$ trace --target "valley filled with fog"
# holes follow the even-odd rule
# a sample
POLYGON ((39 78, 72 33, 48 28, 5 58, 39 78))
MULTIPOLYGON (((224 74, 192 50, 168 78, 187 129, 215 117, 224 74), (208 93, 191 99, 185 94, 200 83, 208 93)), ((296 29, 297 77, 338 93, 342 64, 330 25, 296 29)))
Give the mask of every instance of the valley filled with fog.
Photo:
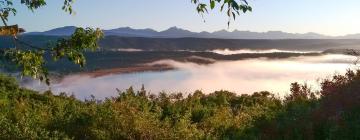
MULTIPOLYGON (((23 86, 33 89, 43 91, 51 89, 55 93, 65 92, 68 94, 74 94, 77 98, 82 99, 88 98, 92 95, 99 99, 115 96, 117 95, 117 89, 123 91, 132 86, 135 90, 139 90, 143 84, 147 91, 153 94, 157 94, 163 91, 169 93, 176 93, 180 92, 187 94, 199 90, 209 93, 220 90, 226 90, 234 92, 238 94, 250 94, 257 91, 269 91, 281 97, 288 93, 291 82, 308 83, 313 89, 317 89, 322 79, 337 74, 342 74, 348 69, 352 69, 356 68, 355 62, 357 61, 357 57, 341 54, 320 54, 318 55, 305 55, 282 58, 268 58, 264 57, 241 59, 243 60, 214 60, 214 62, 205 64, 185 61, 178 61, 171 59, 164 59, 144 64, 147 65, 158 66, 165 65, 173 67, 173 69, 164 71, 147 71, 124 73, 111 73, 95 77, 87 74, 81 73, 68 74, 55 82, 49 87, 37 81, 31 81, 23 82, 23 86)), ((315 53, 313 52, 308 52, 273 50, 237 50, 233 51, 229 50, 213 50, 212 52, 224 55, 231 55, 245 53, 262 53, 266 54, 277 53, 315 53)))
MULTIPOLYGON (((360 40, 356 39, 328 38, 313 38, 309 39, 305 37, 297 38, 282 37, 281 39, 261 37, 256 39, 252 38, 218 38, 183 36, 172 37, 144 36, 126 36, 105 31, 105 37, 98 41, 100 48, 93 52, 85 52, 86 65, 82 68, 65 59, 55 62, 51 60, 49 54, 45 58, 50 61, 45 64, 51 74, 52 83, 50 87, 38 81, 28 78, 20 79, 22 86, 41 91, 51 90, 56 93, 74 94, 77 98, 82 99, 88 98, 92 95, 100 99, 117 95, 117 89, 123 91, 132 86, 138 91, 144 84, 145 89, 153 95, 163 91, 167 93, 176 93, 180 92, 187 94, 199 90, 209 93, 219 90, 226 90, 242 94, 251 94, 258 91, 269 91, 282 97, 289 92, 291 82, 307 83, 315 89, 317 89, 322 79, 337 73, 343 73, 348 69, 354 69, 358 57, 347 55, 352 52, 359 53, 359 46, 360 40)), ((18 37, 23 40, 39 46, 43 46, 71 33, 75 27, 65 27, 43 33, 29 33, 18 37), (66 34, 57 34, 57 31, 70 31, 66 34)), ((11 46, 12 40, 1 36, 0 41, 4 42, 0 46, 4 48, 11 46)), ((11 67, 3 69, 10 73, 18 72, 11 67)))

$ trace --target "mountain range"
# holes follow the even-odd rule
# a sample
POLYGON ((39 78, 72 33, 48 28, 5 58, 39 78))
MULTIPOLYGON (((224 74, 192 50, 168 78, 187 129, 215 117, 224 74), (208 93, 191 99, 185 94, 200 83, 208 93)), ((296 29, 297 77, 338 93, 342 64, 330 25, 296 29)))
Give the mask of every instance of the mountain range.
MULTIPOLYGON (((135 29, 128 27, 119 28, 107 30, 102 30, 106 36, 132 37, 160 38, 207 38, 230 39, 360 39, 360 34, 353 34, 342 36, 329 36, 311 32, 302 34, 298 33, 290 33, 279 31, 258 32, 244 31, 235 30, 230 32, 230 31, 223 30, 212 32, 194 32, 176 27, 172 27, 166 30, 162 31, 158 31, 151 29, 135 29)), ((74 32, 77 27, 73 26, 62 27, 53 29, 48 31, 40 32, 28 32, 23 35, 36 35, 59 36, 69 36, 74 32)))

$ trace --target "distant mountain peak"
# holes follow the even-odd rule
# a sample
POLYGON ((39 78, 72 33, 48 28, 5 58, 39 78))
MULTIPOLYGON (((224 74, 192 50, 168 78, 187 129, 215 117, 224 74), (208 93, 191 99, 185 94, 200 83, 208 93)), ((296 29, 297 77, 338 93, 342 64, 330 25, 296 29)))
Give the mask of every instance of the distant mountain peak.
POLYGON ((179 28, 175 26, 174 27, 170 27, 169 29, 159 32, 157 36, 154 37, 162 37, 169 38, 167 37, 174 38, 189 37, 194 37, 194 34, 199 34, 194 32, 193 32, 179 28))
POLYGON ((177 27, 178 26, 171 26, 173 27, 169 27, 169 29, 182 29, 177 27))
POLYGON ((221 29, 223 30, 219 30, 212 33, 228 33, 230 32, 224 29, 221 29))
POLYGON ((169 27, 169 29, 173 28, 176 29, 180 29, 176 26, 171 26, 173 27, 169 27))
POLYGON ((209 33, 211 32, 203 31, 201 32, 199 33, 209 33))
POLYGON ((77 27, 75 26, 65 26, 63 27, 56 28, 46 31, 45 32, 62 31, 75 31, 77 27))
MULTIPOLYGON (((167 29, 167 30, 165 30, 163 32, 165 32, 165 31, 189 31, 184 29, 185 29, 179 28, 177 26, 174 26, 167 29)), ((190 31, 189 32, 190 32, 190 31)))
POLYGON ((282 31, 267 31, 269 32, 265 32, 268 33, 286 33, 282 31))
MULTIPOLYGON (((61 27, 59 28, 67 29, 76 29, 78 27, 76 26, 63 26, 65 27, 61 27)), ((54 28, 57 29, 58 29, 58 28, 54 28)))
POLYGON ((65 27, 60 27, 52 29, 47 31, 41 32, 33 32, 25 33, 25 35, 42 35, 57 36, 68 36, 74 33, 77 27, 75 26, 63 26, 65 27))
POLYGON ((304 34, 307 35, 323 35, 318 33, 312 32, 308 32, 304 34))
POLYGON ((121 36, 128 37, 151 37, 158 32, 152 29, 134 29, 130 27, 121 27, 119 28, 107 30, 104 30, 105 35, 121 36))
POLYGON ((130 27, 120 27, 112 30, 121 29, 128 29, 129 30, 133 28, 130 27))
MULTIPOLYGON (((232 39, 360 39, 360 34, 353 34, 335 37, 336 36, 328 36, 312 32, 304 33, 289 33, 281 31, 254 32, 248 31, 241 31, 236 29, 232 31, 229 31, 225 29, 219 30, 220 31, 208 32, 204 31, 199 33, 197 32, 192 32, 188 30, 177 27, 178 26, 174 26, 160 32, 149 28, 143 29, 134 29, 130 27, 122 27, 114 29, 107 30, 103 30, 106 36, 110 36, 110 35, 114 36, 131 37, 140 37, 163 38, 182 38, 186 37, 201 38, 209 38, 232 39)), ((66 26, 64 27, 56 28, 48 31, 42 32, 36 32, 26 33, 23 35, 39 35, 62 36, 69 36, 74 32, 77 27, 75 26, 66 26)))

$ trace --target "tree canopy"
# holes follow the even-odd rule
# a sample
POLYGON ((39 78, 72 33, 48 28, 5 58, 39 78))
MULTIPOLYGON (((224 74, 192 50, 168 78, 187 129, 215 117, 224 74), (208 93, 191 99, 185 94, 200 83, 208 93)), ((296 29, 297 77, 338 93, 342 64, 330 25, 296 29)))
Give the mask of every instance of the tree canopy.
POLYGON ((226 91, 219 91, 209 94, 205 94, 198 90, 189 95, 178 93, 174 94, 162 93, 156 95, 150 94, 143 88, 136 92, 132 87, 125 91, 118 91, 118 96, 99 101, 93 97, 84 101, 62 93, 55 95, 50 91, 41 93, 20 87, 14 78, 0 74, 0 139, 101 139, 147 140, 168 139, 175 140, 180 139, 184 140, 191 139, 211 140, 221 139, 230 140, 234 139, 257 140, 301 140, 305 139, 352 140, 360 138, 360 104, 359 100, 360 78, 360 71, 349 71, 344 75, 335 75, 331 78, 322 81, 320 91, 314 91, 309 86, 296 83, 291 84, 290 94, 282 99, 267 91, 256 92, 251 95, 239 95, 235 93, 226 91))

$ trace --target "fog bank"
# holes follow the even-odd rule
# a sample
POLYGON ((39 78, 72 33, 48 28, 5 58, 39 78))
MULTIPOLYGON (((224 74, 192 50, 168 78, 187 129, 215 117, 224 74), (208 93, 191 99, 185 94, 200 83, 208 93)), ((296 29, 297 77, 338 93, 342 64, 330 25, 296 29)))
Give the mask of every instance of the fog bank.
POLYGON ((238 50, 222 49, 215 49, 217 50, 213 50, 209 51, 211 52, 224 55, 242 54, 256 53, 260 54, 269 53, 320 53, 320 51, 299 51, 287 50, 271 49, 261 50, 245 49, 238 50))
POLYGON ((143 84, 148 91, 155 94, 164 91, 171 93, 176 92, 191 93, 196 90, 201 90, 207 93, 213 92, 217 90, 227 90, 241 94, 245 93, 250 94, 256 91, 269 91, 282 96, 288 93, 291 82, 309 83, 314 89, 318 89, 318 82, 319 78, 325 78, 336 73, 343 73, 349 68, 353 68, 354 57, 343 55, 323 55, 325 56, 303 57, 295 57, 287 59, 266 59, 262 58, 237 61, 230 61, 218 62, 208 65, 200 65, 193 63, 184 63, 168 60, 157 61, 151 64, 167 64, 178 68, 177 70, 158 72, 150 72, 123 74, 116 74, 93 78, 94 77, 75 75, 67 76, 60 82, 52 84, 50 88, 36 82, 29 82, 24 86, 38 90, 45 90, 50 89, 56 93, 65 92, 73 94, 80 99, 84 99, 93 95, 98 98, 103 99, 103 98, 117 95, 116 88, 124 90, 132 86, 136 89, 140 89, 143 84))

